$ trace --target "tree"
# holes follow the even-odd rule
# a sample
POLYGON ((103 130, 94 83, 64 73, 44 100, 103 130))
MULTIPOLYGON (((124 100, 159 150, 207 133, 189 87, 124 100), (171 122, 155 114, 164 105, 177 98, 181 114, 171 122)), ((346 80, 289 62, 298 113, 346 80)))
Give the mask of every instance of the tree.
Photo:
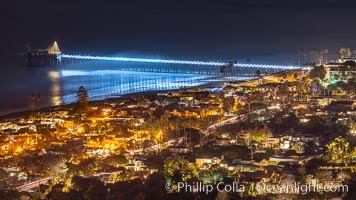
POLYGON ((82 168, 79 165, 75 164, 74 164, 67 162, 66 165, 67 169, 68 169, 66 173, 66 176, 69 177, 82 176, 84 175, 83 172, 82 168))
POLYGON ((155 108, 154 113, 153 111, 153 116, 158 119, 160 119, 163 114, 164 114, 164 110, 162 106, 155 108))
POLYGON ((345 92, 351 96, 352 96, 353 92, 354 94, 356 90, 356 81, 352 79, 349 79, 348 82, 340 81, 336 82, 336 88, 343 91, 344 92, 345 92))
POLYGON ((306 166, 306 171, 309 172, 313 172, 317 170, 320 166, 326 166, 327 164, 328 163, 324 160, 320 158, 314 158, 310 160, 306 163, 305 168, 306 166))
POLYGON ((337 179, 342 181, 346 180, 351 179, 351 175, 350 171, 345 170, 341 170, 338 174, 337 172, 337 179))
POLYGON ((36 106, 36 99, 39 103, 41 100, 41 95, 39 94, 32 94, 31 99, 29 105, 31 109, 34 109, 36 106))
POLYGON ((325 134, 328 129, 328 128, 325 123, 323 123, 319 117, 315 116, 312 116, 309 121, 305 124, 304 123, 304 128, 306 132, 315 135, 321 135, 325 134))
POLYGON ((305 143, 304 144, 304 153, 309 154, 313 154, 315 149, 317 146, 313 141, 309 141, 305 143))
POLYGON ((81 168, 84 175, 87 176, 93 175, 96 169, 97 170, 98 168, 98 164, 99 166, 98 160, 97 160, 94 158, 89 158, 85 160, 80 163, 79 165, 81 168))
POLYGON ((321 80, 321 81, 325 79, 326 73, 326 71, 324 67, 322 66, 315 66, 310 72, 310 77, 313 79, 317 79, 321 80))
POLYGON ((19 191, 15 190, 3 190, 3 188, 1 188, 0 193, 0 199, 9 200, 18 200, 20 198, 21 194, 19 191))
POLYGON ((225 190, 218 192, 217 196, 216 196, 215 200, 227 200, 231 199, 228 192, 225 190))
POLYGON ((299 126, 299 121, 295 114, 291 113, 286 117, 284 112, 279 112, 274 115, 274 116, 270 121, 269 125, 268 123, 269 128, 271 128, 274 133, 279 133, 291 130, 294 130, 298 128, 299 126))
POLYGON ((326 158, 329 162, 336 163, 344 163, 349 161, 350 156, 349 152, 350 144, 346 139, 340 136, 336 138, 328 144, 326 145, 327 149, 326 154, 326 158))
POLYGON ((285 82, 287 77, 287 74, 286 73, 282 73, 283 82, 285 82))
POLYGON ((272 122, 273 122, 277 125, 278 129, 278 133, 281 133, 281 126, 283 123, 283 116, 280 114, 275 114, 277 115, 273 118, 272 122))
POLYGON ((187 177, 183 177, 182 178, 183 174, 182 172, 189 171, 190 168, 191 170, 191 166, 189 162, 189 161, 184 158, 180 156, 174 156, 164 160, 164 174, 166 177, 166 179, 173 179, 173 181, 181 181, 181 180, 185 181, 187 177))
POLYGON ((307 59, 306 58, 308 53, 305 51, 303 53, 303 63, 307 63, 307 59))
POLYGON ((342 77, 342 80, 347 80, 347 74, 348 76, 347 72, 356 71, 356 62, 354 61, 348 61, 344 62, 341 66, 339 66, 338 70, 339 68, 339 75, 341 79, 342 77))
POLYGON ((310 51, 311 64, 315 64, 318 59, 319 55, 319 51, 314 48, 310 51))
POLYGON ((270 129, 266 128, 261 129, 257 127, 254 127, 256 128, 246 130, 247 133, 250 134, 252 140, 256 141, 257 142, 261 142, 271 136, 271 132, 270 129))
POLYGON ((301 58, 302 52, 300 51, 297 52, 298 56, 298 63, 300 67, 301 64, 301 58))
POLYGON ((222 104, 223 102, 223 108, 225 112, 230 112, 234 106, 235 101, 234 97, 230 96, 225 98, 224 97, 222 104))
POLYGON ((125 156, 121 154, 119 155, 113 155, 106 157, 103 161, 104 164, 107 164, 112 166, 117 167, 123 164, 127 163, 127 160, 125 156))
POLYGON ((80 86, 77 92, 77 102, 79 110, 83 112, 86 112, 88 108, 88 102, 87 104, 88 98, 88 93, 84 86, 80 86))
POLYGON ((307 172, 306 166, 304 165, 303 165, 298 168, 298 172, 300 176, 304 176, 307 172))
POLYGON ((236 113, 239 111, 240 103, 240 99, 236 98, 236 100, 234 97, 234 104, 232 109, 231 112, 236 113))
POLYGON ((351 50, 350 49, 350 48, 341 47, 339 51, 339 52, 341 56, 341 58, 344 58, 342 59, 346 58, 350 58, 352 54, 351 50))
POLYGON ((315 50, 316 49, 313 49, 309 52, 310 56, 312 65, 314 62, 314 58, 313 58, 315 50))
POLYGON ((53 177, 62 177, 66 172, 68 170, 66 165, 65 162, 66 160, 63 158, 55 155, 51 156, 46 156, 52 154, 46 154, 42 159, 42 161, 44 164, 48 169, 48 174, 53 177))
POLYGON ((316 172, 316 176, 318 179, 320 183, 324 183, 328 180, 331 179, 332 175, 331 171, 325 170, 317 170, 316 172))
POLYGON ((335 80, 339 80, 340 79, 340 75, 338 74, 334 74, 334 78, 335 80))
POLYGON ((85 178, 79 177, 73 177, 72 179, 73 189, 74 189, 79 192, 80 192, 83 199, 105 199, 108 190, 107 189, 101 181, 94 179, 85 178))
POLYGON ((9 188, 8 187, 7 181, 8 179, 8 175, 7 171, 2 168, 0 168, 0 188, 5 189, 9 188))
POLYGON ((322 65, 323 64, 323 60, 324 50, 322 50, 324 49, 320 50, 319 55, 319 64, 322 65))
POLYGON ((325 58, 325 63, 329 62, 328 61, 327 56, 329 52, 329 49, 327 47, 325 50, 324 48, 325 58))
POLYGON ((256 76, 260 77, 261 73, 261 71, 260 70, 256 70, 256 76))
MULTIPOLYGON (((350 187, 348 188, 356 188, 356 174, 354 173, 353 172, 351 179, 347 180, 346 184, 350 187)), ((351 200, 355 199, 356 194, 356 190, 354 189, 349 189, 346 194, 345 198, 343 198, 347 200, 351 200)))
POLYGON ((284 123, 287 130, 294 129, 294 130, 298 128, 299 126, 299 120, 295 114, 293 113, 291 113, 285 118, 284 123))

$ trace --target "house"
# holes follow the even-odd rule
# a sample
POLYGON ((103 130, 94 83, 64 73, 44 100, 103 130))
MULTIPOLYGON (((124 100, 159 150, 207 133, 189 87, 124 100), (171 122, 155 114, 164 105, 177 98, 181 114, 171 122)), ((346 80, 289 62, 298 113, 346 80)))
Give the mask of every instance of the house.
POLYGON ((311 135, 309 134, 298 134, 294 136, 293 136, 292 140, 295 141, 301 141, 305 143, 310 142, 312 142, 316 144, 317 145, 319 145, 320 139, 320 137, 311 135))
POLYGON ((192 149, 190 147, 186 146, 169 146, 171 147, 167 147, 167 151, 168 150, 173 153, 187 153, 192 152, 192 149))
POLYGON ((123 172, 122 170, 114 170, 110 171, 100 172, 95 175, 96 178, 102 182, 106 184, 109 183, 113 183, 117 182, 120 178, 120 177, 123 172))
POLYGON ((146 165, 144 164, 142 160, 136 159, 129 159, 129 160, 128 164, 124 165, 123 167, 129 170, 137 172, 140 171, 148 171, 148 169, 146 165))
POLYGON ((329 104, 328 108, 330 111, 341 112, 350 111, 354 109, 355 107, 355 102, 353 101, 333 101, 329 104))
POLYGON ((262 159, 259 163, 258 161, 259 166, 264 167, 269 165, 269 161, 265 159, 262 159))
POLYGON ((196 163, 198 167, 202 167, 206 166, 207 167, 211 167, 213 165, 219 165, 223 159, 222 159, 215 157, 210 157, 212 158, 206 157, 208 158, 196 158, 196 163))
POLYGON ((294 157, 288 156, 290 157, 282 156, 275 155, 271 157, 270 156, 269 161, 280 163, 278 162, 291 163, 298 163, 300 161, 299 158, 300 157, 294 157))
POLYGON ((282 140, 281 137, 277 136, 271 136, 273 137, 269 137, 267 140, 267 142, 266 146, 269 147, 274 147, 279 146, 280 141, 282 140))
POLYGON ((230 171, 235 170, 242 172, 246 172, 257 171, 258 168, 259 170, 259 166, 258 166, 254 164, 250 161, 248 161, 240 159, 234 159, 231 164, 231 165, 228 166, 228 168, 230 171))
POLYGON ((307 100, 309 102, 316 102, 318 105, 323 107, 328 106, 331 102, 335 100, 336 99, 332 96, 321 96, 317 97, 312 97, 307 100))
POLYGON ((64 119, 63 123, 63 127, 68 128, 74 128, 75 125, 74 120, 75 119, 67 118, 69 119, 64 119))
POLYGON ((347 68, 343 68, 341 71, 340 68, 344 66, 345 62, 355 62, 355 60, 353 59, 337 59, 336 62, 332 62, 327 64, 326 67, 326 78, 332 81, 338 81, 343 79, 346 80, 353 77, 355 74, 354 66, 348 66, 347 68))
POLYGON ((222 139, 216 139, 215 141, 216 145, 221 146, 228 146, 234 144, 236 144, 236 140, 233 140, 226 138, 222 139))
POLYGON ((266 170, 257 170, 259 171, 251 172, 239 172, 238 175, 241 182, 249 183, 264 182, 269 182, 274 183, 278 182, 279 176, 277 173, 268 171, 266 170))

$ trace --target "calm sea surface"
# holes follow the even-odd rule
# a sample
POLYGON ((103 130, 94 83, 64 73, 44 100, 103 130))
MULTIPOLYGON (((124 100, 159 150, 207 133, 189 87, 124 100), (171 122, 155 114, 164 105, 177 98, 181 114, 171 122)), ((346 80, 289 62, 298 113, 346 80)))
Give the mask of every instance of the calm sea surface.
POLYGON ((29 109, 29 105, 32 94, 41 94, 41 100, 37 103, 36 107, 45 107, 75 102, 76 98, 76 92, 80 86, 84 86, 88 91, 90 100, 99 100, 111 97, 116 97, 125 94, 156 90, 163 90, 178 89, 184 87, 202 86, 207 84, 225 81, 236 80, 238 77, 230 77, 224 78, 213 75, 160 73, 146 72, 135 72, 121 71, 113 69, 90 69, 89 66, 84 68, 77 68, 73 67, 69 68, 40 69, 36 69, 25 67, 13 67, 15 68, 3 67, 0 70, 0 115, 29 109))

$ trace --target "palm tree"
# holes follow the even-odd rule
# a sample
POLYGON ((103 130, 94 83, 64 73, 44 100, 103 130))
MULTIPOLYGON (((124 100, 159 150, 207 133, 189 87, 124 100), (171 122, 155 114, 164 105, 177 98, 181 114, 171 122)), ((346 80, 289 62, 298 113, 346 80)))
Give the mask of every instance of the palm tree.
POLYGON ((78 89, 77 94, 77 103, 80 111, 86 112, 88 109, 88 102, 87 102, 89 97, 88 94, 88 92, 84 86, 80 86, 78 89))
POLYGON ((344 49, 346 48, 341 47, 339 51, 341 58, 344 58, 345 54, 345 50, 344 49))
POLYGON ((31 99, 29 105, 30 108, 33 109, 35 108, 35 94, 32 94, 31 99))
POLYGON ((343 65, 339 67, 338 72, 342 80, 345 80, 347 77, 346 71, 347 71, 348 66, 344 64, 343 65))
POLYGON ((320 183, 325 184, 325 181, 329 180, 331 176, 332 176, 331 171, 324 170, 320 170, 320 169, 316 171, 316 176, 319 182, 320 183))
POLYGON ((356 54, 356 50, 352 50, 352 54, 356 55, 354 54, 356 54))
POLYGON ((301 64, 301 58, 302 52, 300 51, 296 52, 298 53, 298 61, 300 67, 301 64))
POLYGON ((256 70, 256 76, 260 77, 261 73, 260 70, 256 70))
POLYGON ((325 49, 320 50, 319 55, 319 64, 322 65, 323 64, 323 60, 324 50, 325 49))
POLYGON ((325 58, 325 62, 327 65, 328 61, 327 56, 329 52, 329 49, 327 48, 324 49, 325 58))
POLYGON ((288 103, 289 99, 289 92, 288 83, 286 82, 282 84, 281 84, 278 89, 279 89, 279 94, 282 98, 282 104, 284 107, 284 105, 287 100, 288 103))
POLYGON ((282 132, 281 131, 281 128, 280 127, 284 121, 282 115, 276 115, 274 119, 276 124, 277 124, 278 128, 278 133, 282 132))
POLYGON ((341 163, 345 162, 343 161, 348 161, 350 155, 349 154, 349 148, 350 144, 347 140, 340 136, 336 138, 333 141, 326 145, 327 149, 327 156, 330 162, 341 163))
POLYGON ((341 54, 341 58, 350 58, 352 54, 351 50, 349 49, 351 48, 346 48, 342 47, 341 49, 340 47, 339 53, 341 54))
POLYGON ((306 58, 308 53, 305 51, 303 53, 303 63, 306 63, 307 61, 307 59, 306 58))
POLYGON ((312 65, 314 62, 315 49, 313 48, 309 53, 310 55, 312 65))
POLYGON ((268 141, 268 137, 269 139, 272 135, 272 133, 271 128, 270 130, 267 126, 262 130, 264 130, 264 134, 265 146, 267 149, 269 146, 268 141))
POLYGON ((42 95, 38 94, 36 96, 37 101, 41 101, 41 96, 42 95))
POLYGON ((285 73, 282 74, 283 82, 286 82, 287 74, 285 73))
POLYGON ((313 51, 315 62, 316 63, 318 59, 319 52, 315 49, 313 51))

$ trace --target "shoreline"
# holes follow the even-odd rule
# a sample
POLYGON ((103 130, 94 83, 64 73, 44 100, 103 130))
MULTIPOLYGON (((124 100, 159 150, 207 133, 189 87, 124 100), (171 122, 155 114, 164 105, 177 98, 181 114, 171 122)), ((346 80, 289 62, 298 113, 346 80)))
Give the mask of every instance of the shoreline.
MULTIPOLYGON (((76 104, 76 102, 72 102, 74 103, 65 104, 61 105, 47 106, 40 108, 39 108, 32 110, 27 109, 27 110, 18 111, 12 112, 5 114, 0 115, 0 121, 8 119, 13 119, 22 117, 26 115, 28 115, 32 112, 38 112, 36 111, 45 112, 52 111, 58 108, 59 109, 67 108, 72 106, 76 104)), ((107 98, 99 100, 92 100, 87 102, 90 104, 94 104, 103 103, 106 101, 115 100, 119 100, 125 98, 132 97, 136 97, 148 95, 153 95, 162 92, 166 92, 180 90, 178 89, 172 89, 170 90, 151 90, 131 93, 119 95, 120 94, 113 94, 113 97, 108 96, 107 98)), ((199 86, 189 87, 184 87, 188 89, 191 88, 200 88, 202 89, 207 88, 222 87, 225 82, 226 84, 226 81, 213 81, 205 83, 199 86)))

